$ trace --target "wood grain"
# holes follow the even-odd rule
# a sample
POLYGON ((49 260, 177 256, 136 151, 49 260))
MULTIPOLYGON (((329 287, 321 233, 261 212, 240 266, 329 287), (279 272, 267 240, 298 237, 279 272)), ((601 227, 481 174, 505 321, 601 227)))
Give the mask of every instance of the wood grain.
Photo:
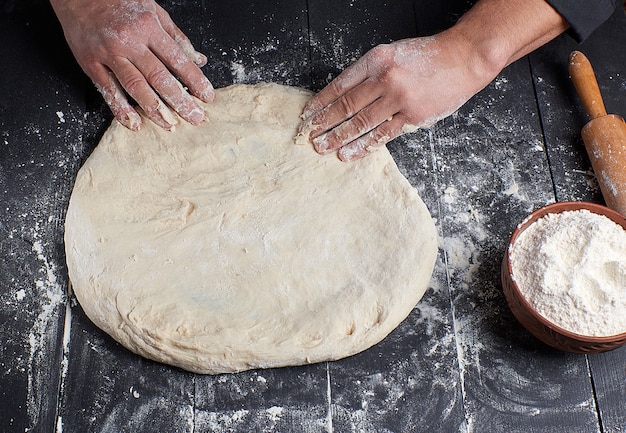
MULTIPOLYGON (((142 359, 123 348, 89 322, 74 298, 68 295, 62 238, 64 213, 77 170, 89 154, 112 119, 108 109, 73 60, 46 0, 0 3, 0 197, 0 432, 202 432, 428 432, 433 431, 582 432, 626 432, 626 349, 590 356, 564 354, 550 349, 525 332, 508 311, 499 284, 499 266, 507 239, 517 223, 534 208, 556 199, 601 201, 579 133, 587 119, 567 74, 567 55, 575 48, 583 50, 593 62, 608 112, 626 114, 624 66, 626 38, 624 13, 619 12, 579 47, 566 34, 505 70, 490 85, 455 114, 431 128, 403 136, 388 145, 400 169, 420 193, 437 222, 441 247, 430 290, 410 315, 388 338, 368 351, 340 361, 293 368, 252 371, 234 375, 199 376, 142 359)), ((169 0, 162 3, 198 48, 210 57, 204 71, 217 87, 237 82, 272 81, 316 90, 374 45, 405 37, 431 34, 448 26, 469 7, 466 1, 439 2, 385 1, 254 2, 238 0, 220 4, 203 0, 169 0)))

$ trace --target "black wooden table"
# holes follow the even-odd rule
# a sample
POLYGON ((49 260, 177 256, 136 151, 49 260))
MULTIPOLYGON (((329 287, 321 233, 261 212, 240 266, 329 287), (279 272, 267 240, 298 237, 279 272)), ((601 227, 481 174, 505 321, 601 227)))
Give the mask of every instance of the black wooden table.
MULTIPOLYGON (((395 140, 389 147, 402 172, 419 191, 437 222, 440 238, 440 253, 429 291, 402 325, 376 347, 344 360, 293 368, 252 371, 233 375, 201 376, 151 362, 127 351, 90 323, 68 290, 63 241, 64 214, 77 170, 96 144, 112 118, 101 99, 73 61, 51 8, 42 0, 0 1, 0 432, 603 432, 626 432, 626 348, 590 356, 561 353, 538 342, 518 324, 506 306, 499 280, 499 266, 509 235, 520 220, 535 208, 553 201, 576 200, 601 201, 578 131, 587 121, 567 74, 567 56, 572 49, 582 49, 594 64, 609 112, 626 115, 626 20, 621 10, 580 46, 565 35, 509 67, 458 112, 433 127, 395 140)), ((226 2, 167 0, 163 5, 211 62, 203 69, 217 87, 237 82, 269 81, 317 89, 374 45, 405 37, 431 34, 450 25, 467 7, 465 1, 436 2, 419 10, 412 2, 303 0, 271 2, 233 0, 226 2)))

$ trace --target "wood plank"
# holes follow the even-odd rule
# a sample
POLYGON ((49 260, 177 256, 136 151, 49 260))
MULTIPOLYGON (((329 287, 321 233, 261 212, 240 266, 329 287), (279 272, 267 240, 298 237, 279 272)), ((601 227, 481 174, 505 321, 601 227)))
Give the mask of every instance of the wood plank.
POLYGON ((429 136, 439 168, 442 187, 440 203, 443 241, 462 379, 467 431, 499 431, 532 432, 554 431, 585 432, 598 430, 590 384, 584 358, 558 353, 535 340, 515 321, 505 303, 499 280, 499 268, 509 235, 517 224, 533 209, 554 199, 527 60, 522 60, 505 69, 486 89, 471 100, 456 114, 431 129, 429 136))
POLYGON ((308 366, 242 372, 234 375, 204 376, 196 376, 195 427, 198 431, 225 432, 288 432, 295 431, 309 433, 318 433, 330 431, 329 422, 329 405, 327 397, 327 364, 321 363, 308 366))
MULTIPOLYGON (((485 320, 494 317, 499 319, 497 313, 507 316, 508 312, 500 294, 495 298, 500 304, 489 303, 489 311, 481 311, 485 316, 478 315, 478 306, 485 305, 485 299, 493 298, 494 294, 489 292, 499 288, 497 287, 484 287, 479 294, 472 295, 477 299, 453 298, 453 302, 460 302, 455 308, 463 309, 464 317, 458 318, 452 327, 457 334, 451 340, 462 348, 460 355, 463 375, 461 386, 463 394, 467 419, 465 427, 471 431, 479 426, 488 425, 496 427, 505 425, 509 428, 523 430, 530 426, 540 430, 557 421, 561 422, 564 418, 554 414, 555 403, 547 400, 536 402, 532 401, 524 402, 507 401, 512 397, 507 396, 523 390, 528 394, 534 391, 537 384, 533 377, 528 379, 529 383, 522 389, 517 384, 518 380, 525 377, 527 365, 516 365, 515 358, 509 359, 510 342, 506 339, 503 343, 501 335, 495 342, 488 339, 493 336, 483 330, 485 320), (494 376, 489 378, 489 386, 494 388, 485 389, 482 379, 486 374, 481 366, 486 364, 496 367, 507 365, 510 375, 502 377, 497 374, 498 369, 485 369, 494 376), (498 390, 501 385, 506 390, 502 396, 492 396, 494 390, 498 390), (535 418, 535 412, 544 410, 543 416, 535 418), (472 355, 469 359, 465 358, 468 354, 472 355), (494 352, 489 349, 499 349, 494 352), (477 348, 474 344, 481 344, 477 348)), ((448 269, 453 285, 450 289, 454 290, 454 275, 463 272, 477 273, 470 279, 476 279, 475 283, 480 284, 487 282, 491 286, 490 277, 499 275, 498 268, 502 253, 494 254, 493 249, 502 244, 502 249, 509 234, 499 233, 500 243, 481 245, 488 231, 483 227, 476 233, 469 233, 469 239, 463 239, 468 222, 472 222, 477 211, 494 209, 494 198, 510 206, 519 206, 519 203, 508 204, 507 195, 512 195, 519 187, 532 188, 534 179, 524 176, 516 180, 515 169, 507 165, 500 167, 494 164, 507 162, 502 157, 497 158, 492 149, 486 156, 490 177, 484 181, 486 185, 478 185, 482 181, 476 173, 485 173, 483 166, 468 172, 473 173, 478 179, 469 179, 474 185, 461 185, 455 177, 442 184, 442 179, 438 178, 436 196, 447 190, 453 195, 456 191, 462 196, 468 197, 479 194, 483 197, 488 196, 489 200, 480 200, 476 203, 477 209, 472 209, 467 202, 463 202, 462 212, 449 215, 440 212, 439 218, 453 220, 457 215, 461 217, 461 224, 456 230, 456 238, 447 239, 450 248, 448 258, 467 259, 461 263, 448 262, 448 269), (488 188, 495 181, 507 183, 506 193, 498 197, 499 191, 488 188), (481 254, 491 263, 480 278, 478 274, 482 263, 476 263, 481 254), (470 252, 467 258, 458 256, 470 252), (454 251, 460 246, 464 251, 454 251), (499 179, 505 172, 506 179, 499 179), (531 184, 525 186, 524 182, 531 184)), ((529 133, 511 128, 515 125, 503 125, 503 120, 520 115, 519 110, 511 110, 519 105, 513 96, 505 107, 504 117, 486 111, 500 98, 492 97, 482 102, 484 108, 476 120, 475 112, 465 113, 470 117, 464 120, 469 127, 466 132, 463 127, 455 128, 449 125, 434 128, 428 133, 416 133, 417 140, 429 140, 433 148, 443 142, 446 146, 445 151, 437 149, 432 157, 443 164, 436 168, 440 170, 451 169, 444 161, 452 155, 459 155, 453 165, 457 169, 453 174, 458 174, 458 167, 462 166, 466 159, 476 159, 480 151, 468 155, 465 141, 457 142, 459 135, 465 139, 477 140, 491 147, 494 137, 499 137, 500 144, 504 146, 510 138, 507 134, 513 135, 515 143, 524 144, 531 138, 532 146, 541 148, 541 136, 536 118, 534 124, 534 130, 529 133), (487 131, 480 132, 481 127, 487 131)), ((435 417, 408 419, 404 412, 400 410, 392 403, 392 408, 387 407, 375 398, 370 399, 376 404, 363 400, 363 395, 378 395, 372 388, 371 381, 364 387, 362 383, 367 381, 357 374, 356 385, 348 386, 351 377, 358 369, 350 365, 344 379, 340 372, 332 374, 334 424, 341 422, 339 429, 378 428, 397 428, 401 431, 412 431, 421 420, 421 427, 436 425, 443 420, 435 417), (374 407, 370 414, 357 408, 367 405, 374 407), (405 417, 399 417, 400 412, 405 417)), ((569 388, 571 401, 565 412, 577 411, 577 402, 589 400, 591 393, 590 386, 583 369, 578 368, 579 374, 577 383, 569 388), (582 392, 577 392, 576 387, 582 383, 582 392)), ((387 395, 390 388, 396 388, 397 383, 402 383, 404 378, 397 379, 398 368, 383 369, 383 375, 378 384, 387 384, 387 395), (390 381, 389 376, 394 377, 390 381)), ((562 383, 569 382, 570 378, 564 378, 556 371, 548 369, 541 381, 546 387, 550 385, 554 388, 560 388, 562 383), (546 381, 546 375, 550 380, 546 381)), ((534 107, 532 89, 527 79, 524 91, 526 98, 521 114, 531 118, 534 107)), ((595 419, 593 411, 588 411, 573 421, 580 428, 594 427, 595 419)), ((404 171, 415 170, 410 162, 404 162, 397 153, 400 147, 394 143, 390 146, 404 171)), ((509 87, 509 76, 504 76, 494 86, 497 95, 503 87, 509 87)), ((547 164, 543 161, 538 165, 530 165, 536 169, 528 173, 541 173, 547 170, 547 164)), ((444 209, 445 202, 427 201, 431 209, 444 209)), ((518 80, 528 76, 528 70, 518 70, 515 75, 518 80)), ((543 197, 539 199, 542 204, 550 200, 550 187, 543 197)), ((428 158, 417 161, 418 168, 427 166, 428 158)), ((526 203, 522 215, 531 210, 533 206, 526 203)), ((467 288, 467 281, 460 281, 461 288, 467 288)), ((510 92, 516 94, 519 86, 519 82, 510 92)), ((488 237, 490 242, 498 241, 498 237, 488 237)), ((451 398, 448 404, 454 408, 454 398, 451 398)), ((371 350, 357 357, 370 356, 371 350)), ((346 16, 345 11, 340 11, 336 16, 346 16)), ((539 359, 530 364, 534 366, 539 365, 539 359)), ((484 151, 486 147, 478 145, 477 149, 484 151)), ((523 152, 518 152, 516 156, 523 156, 523 152)), ((513 221, 510 226, 516 225, 517 221, 513 221)), ((448 383, 455 382, 448 377, 448 383)), ((449 196, 443 200, 452 200, 449 196)), ((378 394, 386 394, 379 390, 378 394)), ((465 165, 472 166, 471 162, 465 165)), ((537 200, 537 196, 531 199, 537 200)), ((526 335, 522 330, 522 336, 526 335)), ((342 43, 346 43, 345 38, 342 43)))
MULTIPOLYGON (((310 82, 309 73, 308 22, 306 14, 306 1, 285 1, 275 3, 241 1, 233 2, 207 2, 205 19, 200 25, 201 49, 209 58, 209 64, 203 69, 217 88, 235 83, 254 83, 260 81, 307 87, 310 82)), ((326 369, 324 364, 303 367, 243 372, 235 375, 197 376, 195 382, 196 428, 200 431, 292 431, 315 432, 327 431, 327 415, 328 411, 326 369)))
MULTIPOLYGON (((298 428, 309 432, 325 431, 328 408, 326 385, 326 370, 323 364, 295 369, 283 369, 218 376, 199 376, 147 361, 125 350, 92 325, 77 305, 72 310, 72 327, 68 373, 64 383, 61 413, 63 426, 66 431, 260 431, 264 429, 288 431, 298 428)), ((271 81, 296 85, 310 80, 301 78, 308 70, 308 57, 305 3, 285 2, 282 8, 244 1, 219 4, 197 1, 163 2, 166 9, 199 49, 209 56, 209 64, 203 69, 217 87, 239 82, 271 81)), ((85 132, 85 157, 97 143, 108 114, 97 94, 90 93, 90 122, 85 132)))
POLYGON ((371 0, 340 2, 327 1, 309 2, 309 17, 310 29, 309 40, 311 52, 311 85, 314 90, 319 90, 344 69, 376 45, 416 35, 416 25, 412 0, 378 2, 371 0))
POLYGON ((620 48, 626 40, 626 34, 624 30, 625 16, 619 9, 608 22, 597 30, 583 44, 578 44, 571 38, 561 37, 531 55, 532 67, 537 93, 537 97, 543 123, 557 196, 560 201, 569 200, 582 200, 602 202, 601 195, 593 178, 589 161, 580 134, 582 127, 587 123, 588 119, 569 77, 567 66, 567 59, 570 52, 576 49, 583 51, 594 65, 607 110, 622 115, 626 115, 626 100, 623 92, 625 79, 623 69, 626 59, 626 53, 620 48))
MULTIPOLYGON (((193 406, 194 396, 193 375, 183 371, 146 360, 130 352, 94 326, 85 315, 74 297, 72 299, 69 351, 65 356, 66 369, 62 385, 58 427, 64 431, 98 432, 103 431, 127 431, 146 432, 161 431, 184 432, 193 431, 193 406)), ((94 86, 90 84, 85 96, 84 124, 77 158, 82 164, 93 150, 113 118, 108 108, 94 86)), ((189 16, 196 16, 196 8, 190 7, 189 16)), ((76 166, 73 176, 79 170, 76 166)))
MULTIPOLYGON (((578 432, 601 431, 625 431, 626 349, 586 358, 557 352, 539 343, 516 323, 504 302, 498 280, 500 260, 510 231, 530 210, 555 198, 599 199, 589 184, 588 167, 576 135, 586 119, 575 109, 576 98, 558 60, 567 55, 572 44, 563 37, 530 58, 544 130, 542 136, 529 67, 524 60, 506 69, 492 84, 456 114, 432 128, 397 139, 389 147, 401 170, 418 190, 438 222, 442 247, 430 290, 404 323, 379 345, 354 357, 331 363, 218 376, 199 376, 148 361, 130 353, 92 325, 75 302, 67 311, 62 234, 63 215, 77 169, 95 146, 112 115, 72 61, 46 1, 0 3, 0 56, 12 62, 0 64, 4 79, 0 84, 0 193, 3 205, 0 211, 0 365, 6 373, 0 376, 0 430, 5 431, 236 431, 463 431, 578 432), (556 190, 554 194, 543 142, 544 134, 556 190)), ((373 45, 417 34, 431 34, 451 24, 467 6, 464 2, 429 2, 429 7, 418 10, 413 2, 314 2, 307 18, 306 1, 277 4, 172 0, 162 3, 210 62, 204 69, 216 86, 265 80, 317 89, 373 45)), ((595 65, 611 60, 599 73, 609 111, 624 111, 623 50, 611 49, 606 40, 624 41, 624 16, 618 15, 583 45, 595 65)))
MULTIPOLYGON (((569 78, 567 67, 567 55, 575 49, 585 52, 594 67, 608 112, 626 116, 626 100, 624 93, 626 78, 624 67, 626 63, 626 52, 622 49, 626 44, 626 17, 623 11, 617 10, 610 20, 598 29, 581 45, 568 38, 560 38, 531 55, 533 73, 553 175, 558 200, 582 200, 603 203, 601 194, 592 175, 592 170, 579 132, 588 120, 569 78)), ((597 408, 603 432, 626 432, 626 347, 612 352, 588 357, 589 368, 593 383, 597 408)))
MULTIPOLYGON (((424 431, 458 431, 464 424, 462 395, 452 317, 443 261, 439 261, 435 269, 434 286, 397 330, 376 346, 351 358, 330 364, 330 386, 333 428, 337 431, 388 431, 401 432, 424 431)), ((377 2, 365 1, 336 3, 331 1, 310 3, 310 10, 312 61, 314 88, 320 88, 347 66, 375 45, 427 33, 429 28, 418 28, 413 2, 377 2)), ((435 218, 440 216, 437 198, 442 190, 430 146, 423 133, 396 139, 389 147, 401 171, 418 190, 435 218)))
POLYGON ((263 81, 289 85, 308 87, 309 79, 308 42, 306 2, 282 0, 270 3, 258 1, 254 2, 237 1, 231 2, 197 1, 168 2, 164 5, 170 11, 173 18, 192 40, 198 50, 208 56, 208 64, 202 69, 216 87, 222 87, 235 83, 252 83, 263 81), (196 4, 201 12, 194 15, 189 13, 189 6, 193 9, 196 4))
POLYGON ((71 337, 68 346, 70 350, 66 360, 68 365, 62 389, 63 393, 58 424, 63 431, 76 432, 128 431, 137 432, 152 432, 156 431, 179 432, 193 431, 194 409, 194 375, 168 366, 147 360, 132 353, 115 342, 108 335, 96 328, 84 314, 74 299, 71 316, 71 337))
POLYGON ((602 432, 609 432, 622 433, 626 432, 626 346, 613 351, 601 354, 589 355, 588 358, 591 371, 599 417, 602 427, 602 432))
POLYGON ((80 129, 70 125, 81 124, 82 94, 72 83, 79 76, 77 68, 65 46, 62 34, 47 2, 23 2, 18 5, 6 3, 0 10, 0 61, 0 148, 0 193, 2 205, 0 211, 0 362, 3 373, 0 377, 0 432, 54 431, 63 351, 64 319, 67 287, 62 235, 62 221, 74 173, 73 144, 79 139, 80 129))
MULTIPOLYGON (((536 117, 530 131, 518 124, 507 123, 507 118, 521 114, 531 121, 535 107, 531 81, 515 82, 529 76, 528 70, 513 67, 513 76, 504 75, 492 87, 493 95, 474 104, 475 111, 463 112, 456 118, 467 124, 458 126, 453 119, 426 132, 415 133, 416 142, 430 141, 439 172, 451 171, 446 178, 436 178, 437 193, 450 192, 442 201, 427 202, 431 208, 438 209, 443 231, 448 273, 454 313, 453 340, 460 350, 461 381, 466 414, 466 428, 470 431, 486 425, 497 429, 504 427, 517 431, 540 431, 547 426, 560 423, 584 429, 595 426, 596 419, 592 409, 571 418, 578 410, 578 403, 590 400, 591 389, 583 364, 570 359, 571 369, 577 371, 577 381, 554 369, 545 369, 542 375, 529 376, 525 370, 529 367, 540 368, 542 359, 519 362, 512 356, 510 340, 491 331, 492 321, 506 328, 512 327, 524 337, 529 338, 512 319, 504 303, 497 284, 498 267, 509 230, 519 221, 516 217, 507 227, 497 221, 502 217, 480 214, 500 210, 506 216, 524 215, 534 207, 529 200, 543 204, 551 199, 551 187, 547 181, 547 191, 537 190, 539 196, 527 197, 533 191, 534 179, 520 170, 520 176, 509 161, 524 162, 525 151, 529 148, 541 151, 542 145, 539 124, 536 117), (556 389, 566 403, 567 418, 556 410, 559 404, 551 400, 556 389), (498 149, 510 145, 511 137, 514 144, 525 147, 497 154, 490 148, 496 140, 498 149), (501 93, 512 86, 509 95, 525 94, 525 103, 520 107, 517 97, 511 96, 504 102, 501 93), (539 386, 553 394, 534 401, 531 396, 539 386), (462 205, 460 209, 447 213, 451 202, 462 205), (484 286, 466 294, 472 283, 484 286), (523 187, 528 189, 519 197, 510 197, 523 187), (562 392, 564 382, 577 384, 562 392), (477 143, 475 148, 468 148, 466 140, 477 143), (520 392, 524 394, 516 402, 513 397, 520 392), (476 227, 468 233, 468 222, 476 227), (488 111, 497 104, 497 113, 488 111), (459 179, 463 167, 466 178, 459 179)), ((371 384, 363 391, 361 376, 357 375, 356 385, 348 386, 350 374, 345 374, 345 382, 339 373, 332 375, 334 423, 342 422, 340 428, 395 428, 411 430, 419 423, 419 412, 410 419, 393 404, 391 408, 373 398, 376 416, 369 418, 358 411, 362 394, 376 395, 371 384), (399 422, 392 416, 400 413, 406 417, 399 422)), ((545 176, 548 168, 544 159, 538 164, 531 160, 529 173, 545 176)), ((387 376, 398 370, 386 369, 380 382, 409 393, 387 376)), ((423 421, 422 427, 441 422, 441 418, 429 417, 423 421)), ((415 169, 410 162, 398 158, 400 167, 415 169)), ((425 167, 427 159, 417 162, 417 167, 425 167)), ((392 150, 397 158, 398 145, 392 144, 392 150)), ((352 52, 348 49, 335 49, 335 53, 352 52)), ((344 10, 332 16, 347 17, 344 10)), ((537 343, 530 339, 532 351, 538 350, 531 344, 537 343)), ((370 350, 358 357, 370 356, 370 350)), ((362 368, 373 368, 373 363, 362 368)))
POLYGON ((334 431, 383 431, 404 432, 429 431, 461 431, 464 421, 461 384, 449 310, 442 306, 442 291, 430 291, 420 302, 408 318, 381 343, 351 358, 330 363, 330 390, 332 401, 332 420, 334 431))
POLYGON ((414 0, 413 4, 417 27, 417 36, 429 36, 440 32, 452 26, 472 5, 475 1, 457 0, 444 2, 437 0, 414 0))

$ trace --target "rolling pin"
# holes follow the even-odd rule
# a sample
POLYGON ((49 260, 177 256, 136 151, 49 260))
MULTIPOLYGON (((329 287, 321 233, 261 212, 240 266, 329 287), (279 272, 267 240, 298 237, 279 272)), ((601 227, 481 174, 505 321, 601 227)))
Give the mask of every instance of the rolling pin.
POLYGON ((591 120, 582 128, 583 140, 602 193, 607 206, 626 216, 626 124, 623 118, 614 114, 607 114, 593 69, 587 57, 579 51, 573 51, 569 58, 569 73, 587 114, 591 120))

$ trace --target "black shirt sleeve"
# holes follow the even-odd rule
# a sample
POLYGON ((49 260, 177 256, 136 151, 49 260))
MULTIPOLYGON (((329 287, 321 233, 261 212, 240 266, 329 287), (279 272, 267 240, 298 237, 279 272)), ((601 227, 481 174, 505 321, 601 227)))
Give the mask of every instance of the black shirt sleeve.
POLYGON ((615 0, 546 0, 570 25, 569 33, 580 43, 585 39, 598 27, 612 15, 619 1, 615 0))

